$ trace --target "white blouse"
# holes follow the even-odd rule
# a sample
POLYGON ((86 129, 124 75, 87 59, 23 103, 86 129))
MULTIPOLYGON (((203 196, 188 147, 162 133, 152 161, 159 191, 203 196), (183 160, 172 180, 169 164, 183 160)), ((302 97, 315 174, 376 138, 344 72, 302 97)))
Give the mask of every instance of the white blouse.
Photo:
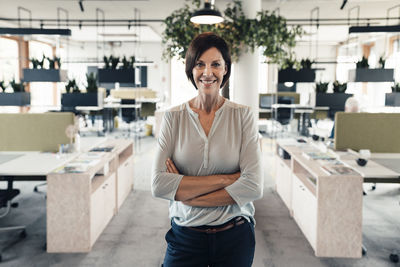
POLYGON ((223 105, 216 111, 214 121, 207 137, 201 125, 197 114, 190 107, 188 102, 176 107, 172 108, 165 113, 162 123, 158 140, 158 146, 152 172, 152 192, 153 196, 170 200, 169 211, 170 218, 173 218, 176 224, 183 226, 217 225, 222 224, 237 216, 243 216, 250 220, 254 221, 254 206, 252 201, 262 197, 263 187, 263 181, 260 146, 258 140, 258 131, 254 114, 249 107, 237 104, 226 99, 223 105), (195 207, 186 205, 179 201, 175 201, 175 195, 183 175, 192 176, 204 176, 216 174, 230 174, 241 171, 241 177, 235 182, 225 188, 236 204, 226 206, 210 207, 195 207), (165 163, 170 157, 181 174, 168 173, 165 163))

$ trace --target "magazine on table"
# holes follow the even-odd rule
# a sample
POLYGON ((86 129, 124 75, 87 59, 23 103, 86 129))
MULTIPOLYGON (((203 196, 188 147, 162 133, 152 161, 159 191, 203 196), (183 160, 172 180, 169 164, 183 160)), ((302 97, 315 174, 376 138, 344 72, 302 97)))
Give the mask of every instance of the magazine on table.
POLYGON ((328 173, 332 175, 358 175, 358 173, 353 169, 347 166, 342 164, 342 165, 337 164, 335 165, 327 164, 322 166, 322 169, 328 173))

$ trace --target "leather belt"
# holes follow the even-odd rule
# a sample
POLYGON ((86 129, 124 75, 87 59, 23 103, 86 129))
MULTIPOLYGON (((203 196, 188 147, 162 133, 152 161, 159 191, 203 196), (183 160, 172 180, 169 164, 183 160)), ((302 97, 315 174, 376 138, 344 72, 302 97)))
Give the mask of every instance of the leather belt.
POLYGON ((208 228, 204 229, 193 227, 187 227, 187 228, 192 230, 209 234, 213 234, 219 232, 225 231, 234 227, 242 224, 245 223, 246 219, 242 217, 237 217, 239 218, 235 218, 232 222, 227 223, 225 226, 213 228, 208 228))

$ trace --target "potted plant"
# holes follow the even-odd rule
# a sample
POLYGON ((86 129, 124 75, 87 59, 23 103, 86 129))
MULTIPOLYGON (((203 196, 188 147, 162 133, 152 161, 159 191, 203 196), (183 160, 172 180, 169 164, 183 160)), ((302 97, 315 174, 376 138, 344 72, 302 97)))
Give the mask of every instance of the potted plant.
POLYGON ((384 69, 385 68, 385 64, 386 60, 382 55, 379 59, 379 62, 378 62, 381 69, 384 69))
POLYGON ((299 62, 290 57, 283 62, 281 69, 278 73, 278 83, 292 82, 296 83, 297 82, 315 82, 315 71, 311 67, 314 62, 309 59, 303 59, 299 62))
POLYGON ((73 109, 77 106, 103 106, 103 94, 100 92, 98 92, 97 79, 96 75, 93 73, 89 73, 91 74, 86 74, 86 80, 87 84, 86 88, 86 92, 81 92, 76 84, 75 79, 69 80, 66 86, 66 93, 62 94, 61 105, 62 103, 63 110, 69 110, 73 109))
POLYGON ((349 70, 349 81, 354 82, 393 82, 394 80, 393 76, 394 72, 394 69, 384 69, 385 61, 383 57, 380 57, 379 64, 380 64, 380 68, 373 69, 369 68, 368 60, 365 56, 360 61, 356 62, 356 70, 349 70))
POLYGON ((385 96, 385 105, 388 106, 400 106, 400 83, 396 83, 390 88, 392 89, 392 93, 386 93, 385 96))
POLYGON ((6 93, 5 90, 7 88, 4 81, 0 82, 0 86, 4 92, 0 93, 0 105, 7 106, 25 106, 30 104, 30 94, 29 92, 25 92, 25 88, 23 83, 16 83, 15 79, 13 79, 9 84, 12 88, 13 89, 13 93, 6 93))
POLYGON ((326 93, 328 89, 329 83, 330 82, 317 82, 315 88, 317 93, 326 93))
POLYGON ((52 58, 45 57, 45 55, 43 55, 41 60, 36 59, 32 58, 30 59, 33 68, 23 69, 24 82, 61 82, 67 80, 67 74, 66 70, 60 70, 61 64, 60 58, 56 57, 52 58), (44 68, 46 62, 47 60, 49 69, 44 68))
POLYGON ((192 39, 200 33, 210 31, 214 32, 226 40, 231 52, 232 60, 236 63, 242 51, 255 49, 259 47, 264 47, 263 54, 269 62, 282 65, 284 60, 293 54, 292 49, 296 44, 295 39, 302 35, 303 31, 300 26, 289 27, 285 18, 267 10, 262 11, 257 13, 255 18, 247 18, 244 14, 241 1, 232 1, 223 12, 224 22, 212 25, 195 24, 190 22, 193 13, 200 8, 200 0, 194 0, 190 6, 186 2, 183 8, 173 11, 164 21, 165 29, 162 35, 162 42, 165 48, 162 56, 166 59, 177 57, 181 59, 185 58, 186 51, 192 39))
POLYGON ((335 80, 333 83, 333 92, 336 93, 344 93, 346 91, 347 87, 347 83, 340 83, 339 81, 335 80))
POLYGON ((5 89, 8 87, 5 85, 5 81, 0 81, 0 84, 1 92, 5 92, 5 89))
POLYGON ((308 59, 302 59, 300 62, 300 66, 301 64, 302 69, 311 69, 313 63, 314 65, 315 61, 311 61, 311 60, 307 58, 308 59))
POLYGON ((344 93, 347 88, 347 83, 340 84, 337 80, 333 82, 333 93, 327 93, 329 83, 320 82, 316 84, 316 106, 321 107, 327 107, 329 108, 328 112, 328 116, 333 119, 334 115, 337 111, 344 111, 344 107, 345 101, 353 94, 348 94, 344 93))
POLYGON ((135 57, 131 57, 131 62, 124 56, 122 60, 122 67, 119 69, 117 68, 120 61, 120 57, 115 57, 111 55, 110 57, 103 56, 104 68, 98 70, 98 77, 100 83, 117 83, 115 82, 134 84, 135 80, 135 72, 133 68, 135 57))

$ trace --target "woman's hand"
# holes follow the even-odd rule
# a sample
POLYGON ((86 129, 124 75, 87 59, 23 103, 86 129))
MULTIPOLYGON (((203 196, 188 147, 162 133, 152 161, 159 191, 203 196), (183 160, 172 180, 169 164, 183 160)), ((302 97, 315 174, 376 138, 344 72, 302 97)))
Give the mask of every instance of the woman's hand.
POLYGON ((241 174, 240 170, 239 172, 238 172, 231 174, 227 174, 226 177, 229 181, 229 184, 231 184, 235 182, 236 180, 240 178, 241 174))
POLYGON ((170 158, 168 158, 165 163, 167 168, 167 172, 170 173, 180 174, 178 170, 173 162, 170 158))

